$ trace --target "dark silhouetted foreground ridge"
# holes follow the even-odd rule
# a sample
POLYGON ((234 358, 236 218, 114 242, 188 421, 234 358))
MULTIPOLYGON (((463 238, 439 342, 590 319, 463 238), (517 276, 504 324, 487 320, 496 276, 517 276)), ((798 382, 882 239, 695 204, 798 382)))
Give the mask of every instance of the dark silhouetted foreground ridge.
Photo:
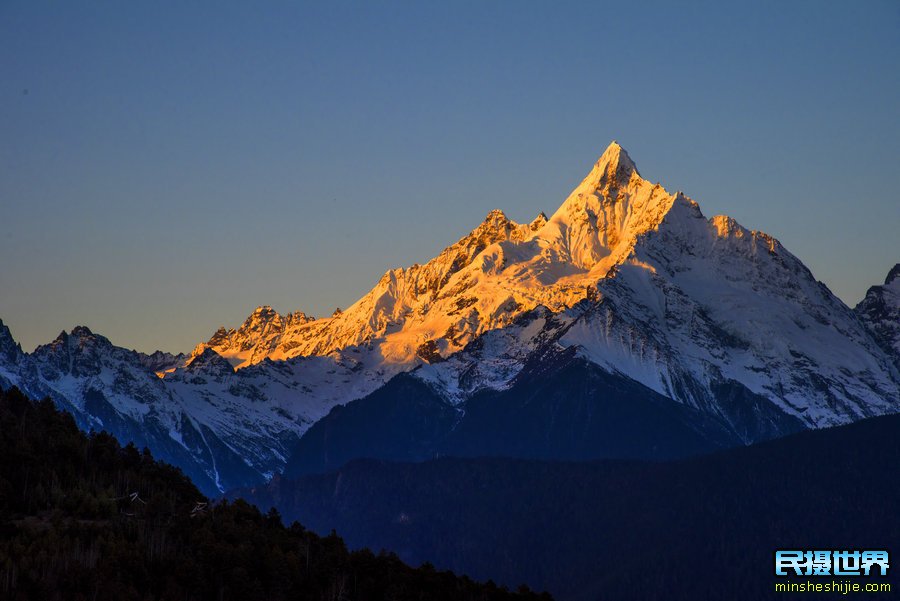
POLYGON ((243 501, 211 505, 179 470, 154 460, 148 451, 141 452, 132 445, 121 447, 114 437, 104 433, 89 435, 80 432, 70 414, 59 412, 49 400, 33 403, 15 388, 0 394, 0 557, 0 600, 131 600, 168 599, 207 601, 220 600, 431 600, 475 601, 549 599, 523 589, 513 593, 489 583, 483 585, 427 565, 413 569, 391 554, 374 554, 367 550, 350 552, 337 534, 321 537, 295 523, 286 528, 275 510, 264 515, 243 501))

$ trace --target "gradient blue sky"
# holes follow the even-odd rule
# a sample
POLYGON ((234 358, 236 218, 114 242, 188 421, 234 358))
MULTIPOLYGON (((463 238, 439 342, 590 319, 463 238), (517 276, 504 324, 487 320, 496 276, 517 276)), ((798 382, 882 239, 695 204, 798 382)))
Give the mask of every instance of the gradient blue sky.
POLYGON ((562 2, 214 3, 3 2, 0 12, 0 316, 27 351, 79 323, 126 347, 186 351, 221 325, 237 325, 258 304, 322 315, 353 303, 390 268, 425 261, 477 225, 491 208, 500 208, 519 222, 556 209, 613 138, 628 150, 645 177, 695 198, 707 216, 724 213, 777 237, 844 301, 853 304, 900 259, 900 2, 640 3, 562 2))

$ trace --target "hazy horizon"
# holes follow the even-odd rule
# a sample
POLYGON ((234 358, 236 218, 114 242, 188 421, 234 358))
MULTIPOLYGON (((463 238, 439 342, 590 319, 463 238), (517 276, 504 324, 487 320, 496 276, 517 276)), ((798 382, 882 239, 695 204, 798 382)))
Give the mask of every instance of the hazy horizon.
POLYGON ((872 1, 863 12, 845 4, 809 2, 752 6, 562 3, 419 5, 283 5, 266 12, 230 5, 211 11, 192 5, 74 7, 12 2, 0 6, 0 197, 4 202, 0 230, 0 317, 27 352, 77 325, 86 325, 118 345, 143 351, 188 351, 222 325, 236 328, 257 305, 324 316, 359 299, 387 269, 424 262, 477 226, 492 208, 521 223, 555 210, 614 138, 629 152, 644 177, 696 199, 707 218, 722 213, 776 237, 846 304, 852 306, 900 260, 900 195, 894 183, 900 151, 900 4, 872 1))

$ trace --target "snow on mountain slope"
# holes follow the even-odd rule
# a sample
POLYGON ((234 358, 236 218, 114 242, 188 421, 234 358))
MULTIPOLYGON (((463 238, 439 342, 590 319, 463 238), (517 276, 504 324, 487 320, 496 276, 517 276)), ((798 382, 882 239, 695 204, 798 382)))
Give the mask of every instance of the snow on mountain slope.
POLYGON ((893 358, 896 365, 900 368, 900 262, 889 271, 883 286, 872 286, 867 292, 866 297, 853 309, 869 329, 876 342, 893 358))
POLYGON ((368 394, 397 373, 398 369, 369 369, 366 365, 367 352, 363 349, 351 348, 325 356, 298 357, 282 361, 266 361, 235 372, 227 360, 209 348, 192 358, 187 365, 166 376, 162 381, 181 403, 188 415, 204 424, 257 473, 267 478, 280 470, 297 438, 313 423, 325 415, 331 408, 368 394))
POLYGON ((723 386, 739 386, 770 401, 778 410, 801 419, 810 427, 823 427, 900 409, 896 370, 853 313, 776 241, 763 233, 748 231, 724 216, 705 220, 697 207, 686 200, 671 211, 658 230, 640 239, 629 259, 598 284, 602 301, 596 313, 574 325, 560 343, 578 345, 591 360, 627 375, 672 398, 719 414, 733 423, 722 403, 723 386))

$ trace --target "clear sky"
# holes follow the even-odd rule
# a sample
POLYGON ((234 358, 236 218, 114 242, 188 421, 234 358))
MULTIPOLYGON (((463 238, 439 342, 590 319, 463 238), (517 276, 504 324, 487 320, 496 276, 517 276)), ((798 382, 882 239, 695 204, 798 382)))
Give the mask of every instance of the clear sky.
POLYGON ((707 216, 724 213, 777 237, 844 301, 853 305, 900 257, 900 1, 657 2, 395 2, 380 3, 4 2, 0 13, 0 316, 27 351, 80 323, 128 348, 187 351, 221 325, 236 326, 258 304, 322 315, 355 302, 389 268, 427 260, 477 225, 493 207, 521 222, 555 210, 613 138, 625 146, 646 178, 695 198, 707 216))

